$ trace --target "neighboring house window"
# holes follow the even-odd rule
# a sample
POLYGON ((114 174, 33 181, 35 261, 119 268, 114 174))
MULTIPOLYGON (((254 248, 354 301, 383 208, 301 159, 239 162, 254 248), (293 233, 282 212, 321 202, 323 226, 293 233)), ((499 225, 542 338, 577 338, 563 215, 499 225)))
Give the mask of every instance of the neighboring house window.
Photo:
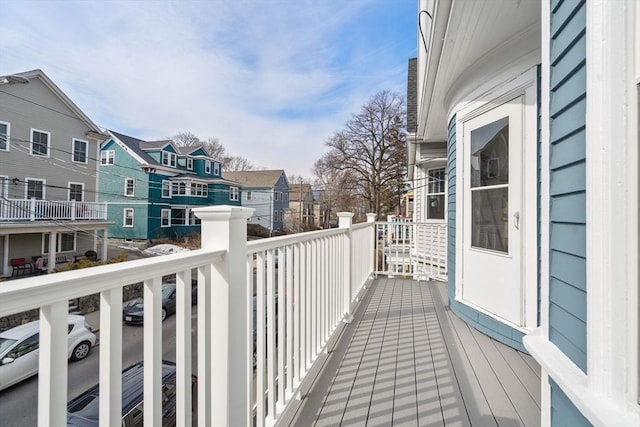
POLYGON ((73 139, 73 162, 84 163, 88 163, 88 142, 83 140, 73 139))
POLYGON ((205 172, 206 174, 210 174, 211 172, 211 161, 207 160, 205 162, 205 172))
POLYGON ((135 179, 133 178, 126 178, 125 181, 125 196, 129 197, 133 197, 135 194, 135 179))
POLYGON ((183 209, 171 209, 171 223, 174 225, 187 225, 186 222, 187 218, 186 211, 186 209, 181 208, 183 209))
POLYGON ((171 198, 172 194, 171 193, 171 182, 167 180, 163 180, 162 183, 162 197, 165 198, 171 198))
POLYGON ((208 186, 205 184, 195 183, 191 183, 191 195, 196 196, 203 197, 207 197, 208 195, 208 186))
MULTIPOLYGON (((71 252, 75 251, 76 247, 76 233, 58 233, 56 240, 56 252, 71 252)), ((42 254, 49 254, 49 245, 50 233, 43 233, 43 241, 42 254)))
POLYGON ((104 150, 106 151, 101 151, 101 165, 113 165, 114 163, 115 154, 115 150, 104 150))
POLYGON ((6 122, 0 122, 0 151, 9 151, 10 131, 10 124, 6 122))
POLYGON ((134 225, 134 209, 130 208, 125 208, 123 211, 123 227, 133 227, 134 225))
POLYGON ((171 225, 171 209, 162 209, 161 212, 161 227, 170 227, 171 225))
POLYGON ((214 175, 219 175, 220 173, 220 164, 218 163, 214 163, 214 175))
POLYGON ((289 199, 289 193, 284 193, 285 197, 285 201, 288 201, 289 199))
POLYGON ((246 194, 246 200, 248 201, 252 200, 252 193, 251 191, 247 191, 246 194))
POLYGON ((237 187, 230 187, 230 193, 229 200, 236 201, 238 200, 239 196, 239 188, 237 187))
POLYGON ((26 195, 25 195, 27 199, 32 199, 43 200, 45 193, 44 187, 45 185, 45 181, 36 179, 26 178, 27 185, 26 188, 26 195))
POLYGON ((427 201, 427 219, 445 219, 445 169, 443 168, 436 169, 428 170, 427 201))
POLYGON ((185 182, 176 182, 172 183, 172 195, 187 195, 187 187, 185 182))
POLYGON ((84 184, 80 183, 69 183, 69 201, 75 201, 82 202, 83 198, 84 184))
POLYGON ((188 170, 193 170, 193 159, 191 158, 186 158, 186 166, 188 170))
POLYGON ((33 129, 31 131, 31 154, 40 156, 49 157, 50 132, 33 129))
POLYGON ((166 151, 162 151, 162 164, 166 166, 172 167, 176 168, 176 159, 177 157, 175 153, 168 152, 166 151))

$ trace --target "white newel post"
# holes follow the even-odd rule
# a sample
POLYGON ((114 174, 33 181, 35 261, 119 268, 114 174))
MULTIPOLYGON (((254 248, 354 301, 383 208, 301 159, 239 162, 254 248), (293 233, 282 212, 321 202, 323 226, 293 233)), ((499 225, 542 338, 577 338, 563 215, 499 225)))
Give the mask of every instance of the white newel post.
POLYGON ((371 234, 369 247, 373 255, 370 259, 370 270, 371 274, 370 277, 374 274, 375 270, 376 256, 377 256, 376 251, 376 242, 377 238, 376 234, 377 232, 375 224, 377 214, 373 213, 367 213, 367 223, 372 224, 373 232, 371 234))
POLYGON ((337 214, 339 221, 339 228, 348 229, 347 236, 345 240, 344 251, 345 256, 344 261, 343 283, 344 301, 344 316, 343 321, 346 323, 351 323, 353 316, 351 312, 352 290, 352 272, 353 264, 352 229, 352 219, 354 214, 350 212, 338 212, 337 214))
POLYGON ((248 318, 251 302, 246 276, 247 245, 246 240, 246 225, 254 210, 236 206, 211 206, 193 209, 196 216, 201 219, 201 245, 203 249, 226 250, 227 252, 221 265, 216 263, 212 269, 210 298, 211 308, 210 324, 206 326, 211 340, 210 352, 211 356, 210 371, 204 381, 210 385, 212 392, 208 403, 215 425, 239 427, 250 425, 251 417, 250 398, 249 394, 250 366, 249 348, 251 333, 248 318))

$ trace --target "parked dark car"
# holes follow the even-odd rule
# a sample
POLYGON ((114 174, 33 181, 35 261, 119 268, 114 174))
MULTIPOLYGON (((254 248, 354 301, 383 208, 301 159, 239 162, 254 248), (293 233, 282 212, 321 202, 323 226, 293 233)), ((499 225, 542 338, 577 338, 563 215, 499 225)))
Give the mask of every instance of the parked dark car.
MULTIPOLYGON (((134 427, 143 426, 143 363, 140 362, 125 369, 122 373, 122 427, 134 427)), ((67 426, 82 427, 99 426, 99 385, 95 385, 69 402, 67 408, 67 426)), ((162 399, 163 403, 162 414, 162 426, 176 426, 176 370, 175 363, 170 361, 162 361, 162 399)), ((192 376, 193 405, 192 410, 196 414, 197 392, 197 378, 192 376)))
MULTIPOLYGON (((164 321, 168 315, 175 313, 176 309, 176 285, 175 281, 167 282, 162 284, 162 321, 164 321)), ((144 320, 144 307, 142 298, 138 298, 127 303, 123 309, 123 320, 125 323, 136 324, 142 324, 144 320)), ((192 305, 197 304, 197 279, 192 279, 192 305)))

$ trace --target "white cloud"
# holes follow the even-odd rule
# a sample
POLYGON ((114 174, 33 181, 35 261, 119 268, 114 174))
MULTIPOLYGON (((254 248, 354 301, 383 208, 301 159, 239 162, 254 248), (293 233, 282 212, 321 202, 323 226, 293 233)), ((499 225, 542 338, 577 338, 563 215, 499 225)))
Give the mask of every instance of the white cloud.
POLYGON ((21 2, 9 0, 3 8, 11 19, 0 28, 0 74, 41 68, 99 125, 142 138, 168 137, 180 131, 191 131, 203 138, 217 136, 231 153, 246 157, 255 164, 270 168, 282 168, 291 174, 310 176, 311 165, 324 151, 323 142, 347 120, 375 92, 385 89, 403 91, 406 63, 414 41, 391 40, 387 43, 372 45, 370 40, 378 29, 367 27, 366 19, 371 10, 398 7, 380 0, 351 2, 331 1, 189 1, 177 2, 143 1, 21 2), (404 50, 410 50, 402 62, 393 56, 404 50))

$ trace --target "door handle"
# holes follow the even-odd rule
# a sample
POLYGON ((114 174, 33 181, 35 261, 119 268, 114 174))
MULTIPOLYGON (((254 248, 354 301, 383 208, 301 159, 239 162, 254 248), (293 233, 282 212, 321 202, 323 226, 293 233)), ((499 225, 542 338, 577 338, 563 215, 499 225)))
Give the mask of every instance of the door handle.
POLYGON ((513 219, 514 225, 517 230, 519 230, 520 224, 520 214, 519 212, 515 212, 513 215, 513 219))

